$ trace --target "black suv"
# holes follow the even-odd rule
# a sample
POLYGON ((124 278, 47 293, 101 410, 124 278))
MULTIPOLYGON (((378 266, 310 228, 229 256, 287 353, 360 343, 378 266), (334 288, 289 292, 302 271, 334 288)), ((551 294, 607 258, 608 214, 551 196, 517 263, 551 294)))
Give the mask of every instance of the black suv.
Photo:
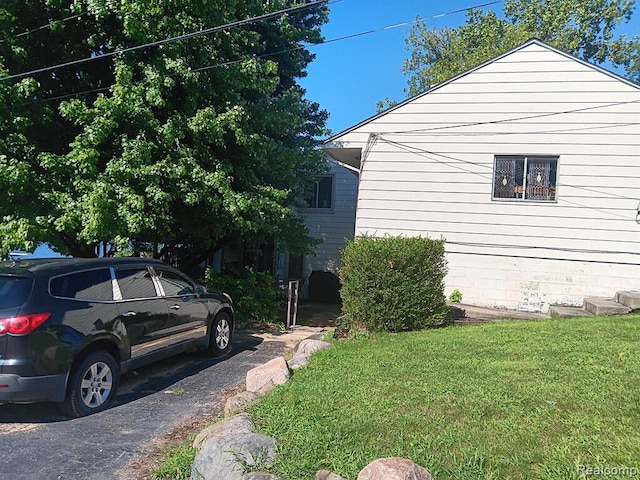
POLYGON ((177 270, 157 260, 133 258, 79 259, 74 257, 0 262, 0 403, 59 402, 63 412, 72 417, 84 416, 108 408, 114 401, 121 373, 190 349, 201 349, 211 356, 221 356, 229 351, 233 327, 233 311, 230 297, 221 294, 210 293, 177 270))

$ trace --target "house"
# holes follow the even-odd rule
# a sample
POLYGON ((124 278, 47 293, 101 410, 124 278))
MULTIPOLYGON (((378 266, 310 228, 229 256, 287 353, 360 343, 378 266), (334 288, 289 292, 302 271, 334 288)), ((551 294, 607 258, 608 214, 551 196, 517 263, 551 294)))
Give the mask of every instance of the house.
POLYGON ((449 270, 446 280, 446 296, 456 289, 462 293, 464 303, 501 308, 546 312, 550 305, 580 306, 585 296, 611 297, 618 290, 640 290, 640 86, 534 39, 506 53, 331 137, 325 144, 325 151, 335 160, 360 172, 355 229, 355 235, 444 237, 449 270))
MULTIPOLYGON (((328 172, 317 180, 313 189, 313 196, 308 201, 308 207, 300 210, 300 214, 304 219, 311 236, 319 242, 312 253, 303 257, 288 256, 288 278, 303 279, 302 292, 303 296, 322 300, 338 300, 340 256, 340 252, 345 246, 347 239, 353 238, 355 228, 356 208, 358 185, 357 170, 347 165, 343 165, 328 158, 328 172)), ((282 263, 276 270, 282 272, 284 269, 282 263)))

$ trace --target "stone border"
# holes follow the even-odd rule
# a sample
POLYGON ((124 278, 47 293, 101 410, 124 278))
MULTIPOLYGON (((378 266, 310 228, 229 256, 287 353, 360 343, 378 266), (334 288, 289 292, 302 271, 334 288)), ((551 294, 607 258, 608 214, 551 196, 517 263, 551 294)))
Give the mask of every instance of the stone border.
MULTIPOLYGON (((295 346, 293 357, 288 361, 283 357, 278 357, 246 373, 246 390, 227 399, 224 410, 226 419, 206 428, 199 433, 192 444, 198 451, 192 467, 191 480, 287 480, 275 475, 261 472, 245 472, 251 468, 269 467, 276 458, 278 445, 276 439, 255 433, 255 425, 249 414, 240 412, 252 405, 278 385, 286 383, 291 376, 292 371, 307 365, 313 353, 333 346, 330 342, 308 338, 301 341, 295 346)), ((427 470, 408 459, 392 457, 375 460, 366 466, 358 475, 358 480, 433 480, 427 470)), ((315 476, 315 480, 345 480, 338 475, 326 470, 319 470, 315 476)))

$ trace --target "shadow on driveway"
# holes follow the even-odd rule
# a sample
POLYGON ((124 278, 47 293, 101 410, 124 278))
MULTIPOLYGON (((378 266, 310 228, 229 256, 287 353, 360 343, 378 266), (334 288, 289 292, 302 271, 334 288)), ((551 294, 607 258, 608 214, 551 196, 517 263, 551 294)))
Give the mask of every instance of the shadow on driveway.
MULTIPOLYGON (((256 351, 258 346, 265 340, 260 337, 243 332, 234 336, 231 351, 227 356, 218 358, 205 357, 201 352, 183 353, 126 373, 121 378, 116 401, 111 409, 122 406, 153 394, 167 390, 180 381, 193 376, 213 366, 224 362, 233 365, 235 356, 248 351, 256 351)), ((13 423, 30 424, 39 424, 61 422, 72 420, 60 413, 55 403, 47 402, 29 404, 8 404, 0 405, 0 425, 13 423)))

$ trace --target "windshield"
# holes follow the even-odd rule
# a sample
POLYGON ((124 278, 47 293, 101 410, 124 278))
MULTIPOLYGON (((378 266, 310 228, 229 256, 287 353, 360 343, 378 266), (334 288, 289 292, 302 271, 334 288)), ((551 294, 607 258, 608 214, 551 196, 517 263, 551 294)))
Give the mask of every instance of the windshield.
POLYGON ((32 288, 33 280, 29 278, 19 277, 0 276, 0 309, 2 309, 18 307, 25 303, 28 298, 32 288))

